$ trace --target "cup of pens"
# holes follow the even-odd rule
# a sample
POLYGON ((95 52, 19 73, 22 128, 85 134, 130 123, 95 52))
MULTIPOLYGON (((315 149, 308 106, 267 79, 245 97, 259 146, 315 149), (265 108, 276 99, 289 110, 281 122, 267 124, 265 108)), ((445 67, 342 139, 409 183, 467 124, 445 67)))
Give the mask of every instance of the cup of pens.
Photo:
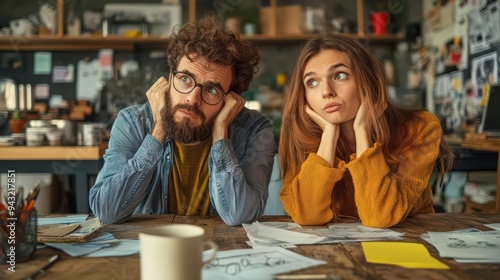
POLYGON ((20 197, 21 203, 16 202, 15 199, 11 199, 8 191, 6 198, 5 203, 0 203, 0 264, 9 264, 12 268, 17 263, 29 260, 33 257, 37 246, 37 211, 34 205, 36 196, 32 191, 25 201, 20 197))

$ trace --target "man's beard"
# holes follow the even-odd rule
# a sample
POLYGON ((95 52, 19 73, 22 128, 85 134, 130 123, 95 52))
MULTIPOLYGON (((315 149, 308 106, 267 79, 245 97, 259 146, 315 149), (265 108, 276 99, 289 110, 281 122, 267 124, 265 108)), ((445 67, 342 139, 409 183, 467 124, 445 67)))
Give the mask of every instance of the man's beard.
POLYGON ((163 129, 167 134, 168 137, 175 141, 180 142, 185 144, 194 143, 206 140, 211 136, 214 122, 216 115, 206 123, 205 122, 206 117, 196 106, 185 104, 177 104, 172 109, 171 97, 168 93, 166 97, 166 102, 165 107, 161 110, 161 115, 163 119, 163 129), (175 121, 174 114, 176 111, 182 109, 198 116, 202 124, 197 127, 191 128, 189 124, 191 120, 188 118, 183 118, 179 123, 175 121))

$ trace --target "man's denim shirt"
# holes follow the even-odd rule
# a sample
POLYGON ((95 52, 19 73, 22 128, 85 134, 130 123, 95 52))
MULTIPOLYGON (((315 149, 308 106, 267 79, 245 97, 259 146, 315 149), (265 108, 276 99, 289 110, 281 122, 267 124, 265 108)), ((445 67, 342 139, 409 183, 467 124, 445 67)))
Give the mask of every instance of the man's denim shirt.
MULTIPOLYGON (((118 223, 126 221, 133 213, 164 214, 168 211, 167 201, 169 175, 173 159, 173 146, 168 137, 164 146, 149 134, 152 128, 153 119, 150 104, 130 106, 120 111, 114 123, 108 147, 104 155, 104 164, 90 193, 89 202, 93 213, 104 223, 118 223)), ((225 223, 232 226, 255 221, 264 211, 268 195, 268 188, 273 166, 273 157, 276 152, 276 145, 271 121, 257 112, 244 108, 230 124, 230 139, 221 139, 211 146, 209 157, 209 191, 212 208, 210 213, 219 215, 225 223)))

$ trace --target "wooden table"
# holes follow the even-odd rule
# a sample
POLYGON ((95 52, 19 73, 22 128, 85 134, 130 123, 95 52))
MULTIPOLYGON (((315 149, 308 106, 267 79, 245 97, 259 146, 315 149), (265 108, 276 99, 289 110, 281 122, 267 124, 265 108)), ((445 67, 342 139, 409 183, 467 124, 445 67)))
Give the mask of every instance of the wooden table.
POLYGON ((497 174, 496 195, 496 200, 495 205, 494 212, 500 213, 500 139, 485 139, 483 140, 467 140, 461 143, 461 146, 473 150, 486 151, 497 152, 498 154, 497 174))
MULTIPOLYGON (((367 263, 360 243, 313 245, 300 246, 290 250, 305 256, 321 260, 327 261, 327 264, 293 272, 295 274, 332 274, 337 275, 344 279, 461 279, 500 279, 500 264, 459 264, 452 259, 440 258, 436 249, 420 238, 421 234, 430 231, 449 231, 473 227, 483 230, 489 230, 482 224, 493 223, 500 223, 500 214, 443 213, 441 214, 422 214, 411 217, 404 222, 392 228, 397 231, 406 233, 403 242, 415 242, 424 244, 432 256, 436 257, 449 266, 450 270, 414 269, 407 269, 395 266, 367 263)), ((43 279, 57 280, 78 279, 107 280, 118 279, 140 279, 140 256, 115 257, 97 258, 71 257, 57 250, 50 248, 46 248, 37 251, 34 260, 17 264, 15 274, 6 271, 8 265, 0 265, 0 279, 22 279, 44 264, 50 256, 60 252, 62 258, 49 269, 43 279)), ((133 217, 125 223, 116 225, 108 225, 103 229, 112 233, 118 238, 137 238, 138 231, 143 228, 174 223, 193 224, 203 227, 206 231, 206 238, 215 241, 221 250, 248 248, 246 232, 241 226, 235 227, 230 227, 224 224, 219 217, 210 217, 159 215, 152 216, 140 215, 133 217)), ((263 216, 258 221, 292 221, 286 216, 263 216)), ((356 222, 353 220, 344 220, 344 222, 356 222)))
POLYGON ((107 147, 107 142, 99 146, 16 146, 0 147, 0 172, 5 173, 9 170, 14 170, 18 173, 50 173, 60 175, 75 175, 76 213, 90 213, 89 208, 89 175, 97 175, 103 164, 103 155, 107 147))

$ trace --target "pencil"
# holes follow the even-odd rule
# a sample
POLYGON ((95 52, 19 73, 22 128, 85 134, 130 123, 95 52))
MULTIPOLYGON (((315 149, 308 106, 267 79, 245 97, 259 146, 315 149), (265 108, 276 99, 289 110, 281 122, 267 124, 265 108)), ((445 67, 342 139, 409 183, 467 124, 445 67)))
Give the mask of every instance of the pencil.
POLYGON ((326 274, 304 274, 302 275, 279 275, 273 276, 273 280, 314 280, 319 279, 334 280, 338 280, 342 279, 338 276, 326 274))

